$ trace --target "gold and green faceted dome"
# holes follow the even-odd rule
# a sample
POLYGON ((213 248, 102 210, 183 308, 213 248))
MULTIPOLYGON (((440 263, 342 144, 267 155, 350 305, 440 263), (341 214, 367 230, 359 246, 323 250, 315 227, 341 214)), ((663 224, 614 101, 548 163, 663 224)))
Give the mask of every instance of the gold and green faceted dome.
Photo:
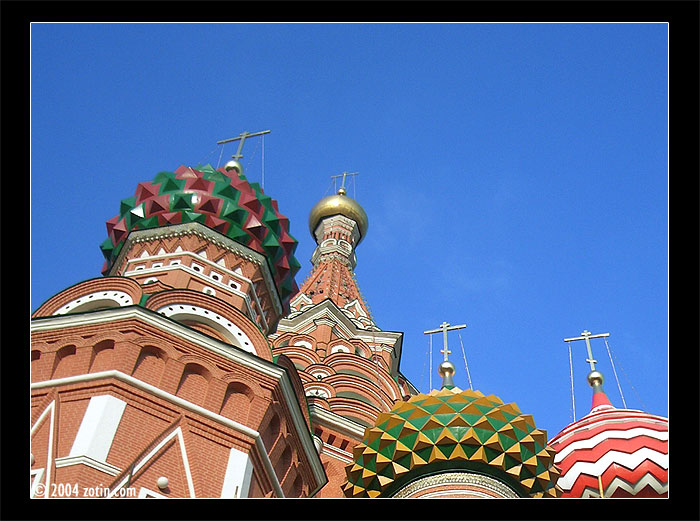
POLYGON ((353 450, 354 462, 346 466, 347 482, 342 486, 346 497, 388 497, 413 480, 426 475, 464 469, 493 476, 508 484, 524 497, 558 497, 562 491, 555 485, 560 472, 554 466, 555 451, 547 445, 547 433, 536 428, 532 415, 522 413, 515 403, 506 404, 494 395, 486 396, 479 391, 443 388, 427 394, 419 394, 406 401, 398 401, 390 411, 379 415, 374 427, 366 429, 363 440, 353 450))

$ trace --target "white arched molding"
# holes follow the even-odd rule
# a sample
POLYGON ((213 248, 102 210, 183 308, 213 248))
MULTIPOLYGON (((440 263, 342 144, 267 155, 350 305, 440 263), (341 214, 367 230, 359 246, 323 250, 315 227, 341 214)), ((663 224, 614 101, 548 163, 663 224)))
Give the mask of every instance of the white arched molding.
POLYGON ((305 386, 305 395, 310 396, 319 397, 328 399, 330 396, 329 392, 325 388, 318 386, 305 386))
POLYGON ((156 312, 161 314, 176 321, 190 321, 197 322, 211 327, 220 333, 232 344, 250 353, 257 354, 250 338, 238 327, 228 319, 211 310, 201 307, 188 304, 169 304, 157 309, 156 312))
POLYGON ((116 307, 129 306, 133 304, 133 300, 130 295, 122 291, 110 290, 112 291, 99 291, 85 295, 73 300, 60 308, 52 315, 62 315, 70 312, 74 313, 79 312, 84 312, 104 308, 112 308, 116 307))
POLYGON ((354 348, 350 348, 344 345, 340 344, 336 345, 331 348, 331 354, 339 352, 348 353, 353 353, 354 355, 355 350, 354 348))
POLYGON ((292 345, 297 346, 301 346, 310 349, 312 349, 312 344, 309 342, 305 340, 298 340, 292 345))

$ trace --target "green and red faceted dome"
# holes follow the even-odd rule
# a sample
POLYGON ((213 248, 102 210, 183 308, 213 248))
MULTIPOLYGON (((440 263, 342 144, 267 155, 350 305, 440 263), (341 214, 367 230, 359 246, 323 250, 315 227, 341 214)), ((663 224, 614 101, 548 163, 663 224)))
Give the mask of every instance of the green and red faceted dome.
POLYGON ((227 237, 264 255, 271 270, 284 307, 288 309, 289 299, 298 289, 294 278, 301 266, 293 254, 299 242, 289 234, 289 219, 279 212, 277 201, 266 195, 257 183, 249 183, 246 178, 235 170, 227 171, 224 166, 215 170, 210 164, 193 168, 182 165, 173 172, 164 171, 157 174, 152 181, 139 183, 134 195, 121 201, 119 214, 106 222, 108 237, 100 246, 106 261, 102 271, 104 276, 108 273, 131 231, 148 229, 190 222, 198 222, 227 237))

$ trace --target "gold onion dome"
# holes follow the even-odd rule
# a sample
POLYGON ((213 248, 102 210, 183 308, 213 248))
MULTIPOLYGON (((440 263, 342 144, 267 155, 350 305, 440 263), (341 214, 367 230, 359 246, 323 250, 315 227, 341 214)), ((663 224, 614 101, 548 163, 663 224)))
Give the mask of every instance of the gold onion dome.
POLYGON ((548 445, 546 432, 536 428, 532 416, 521 412, 515 403, 506 404, 494 395, 484 396, 480 391, 462 390, 457 387, 414 396, 407 401, 398 401, 391 410, 378 416, 374 427, 366 429, 363 439, 353 450, 353 462, 346 466, 347 482, 342 486, 345 497, 390 497, 407 484, 426 475, 445 472, 464 471, 489 474, 507 484, 523 497, 559 497, 562 491, 556 484, 560 473, 554 465, 555 451, 548 445))
POLYGON ((319 223, 323 218, 335 215, 342 215, 356 222, 359 228, 360 236, 358 243, 363 239, 367 232, 368 226, 368 218, 363 208, 353 199, 346 195, 346 190, 341 187, 336 195, 328 196, 322 199, 312 208, 309 218, 309 228, 312 235, 314 235, 315 230, 319 223))

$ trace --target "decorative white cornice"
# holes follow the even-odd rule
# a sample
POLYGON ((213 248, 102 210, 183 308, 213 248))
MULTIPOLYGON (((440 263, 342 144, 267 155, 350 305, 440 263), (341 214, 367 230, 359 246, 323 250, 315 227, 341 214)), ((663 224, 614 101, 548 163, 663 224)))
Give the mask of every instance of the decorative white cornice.
POLYGON ((187 235, 194 235, 206 240, 222 248, 232 252, 260 266, 264 281, 278 316, 283 314, 281 300, 265 257, 261 254, 197 222, 191 222, 143 230, 134 230, 130 232, 119 254, 112 265, 108 275, 114 275, 117 267, 121 265, 126 254, 133 244, 152 240, 187 235))
POLYGON ((105 324, 123 320, 136 319, 209 350, 221 356, 254 370, 279 379, 282 369, 262 359, 255 354, 249 353, 238 347, 212 338, 152 310, 137 306, 127 306, 83 313, 37 318, 31 320, 30 329, 32 333, 70 328, 105 324))
POLYGON ((309 404, 309 412, 313 423, 330 427, 341 433, 356 439, 361 440, 364 435, 366 427, 360 424, 326 409, 313 404, 309 404))

